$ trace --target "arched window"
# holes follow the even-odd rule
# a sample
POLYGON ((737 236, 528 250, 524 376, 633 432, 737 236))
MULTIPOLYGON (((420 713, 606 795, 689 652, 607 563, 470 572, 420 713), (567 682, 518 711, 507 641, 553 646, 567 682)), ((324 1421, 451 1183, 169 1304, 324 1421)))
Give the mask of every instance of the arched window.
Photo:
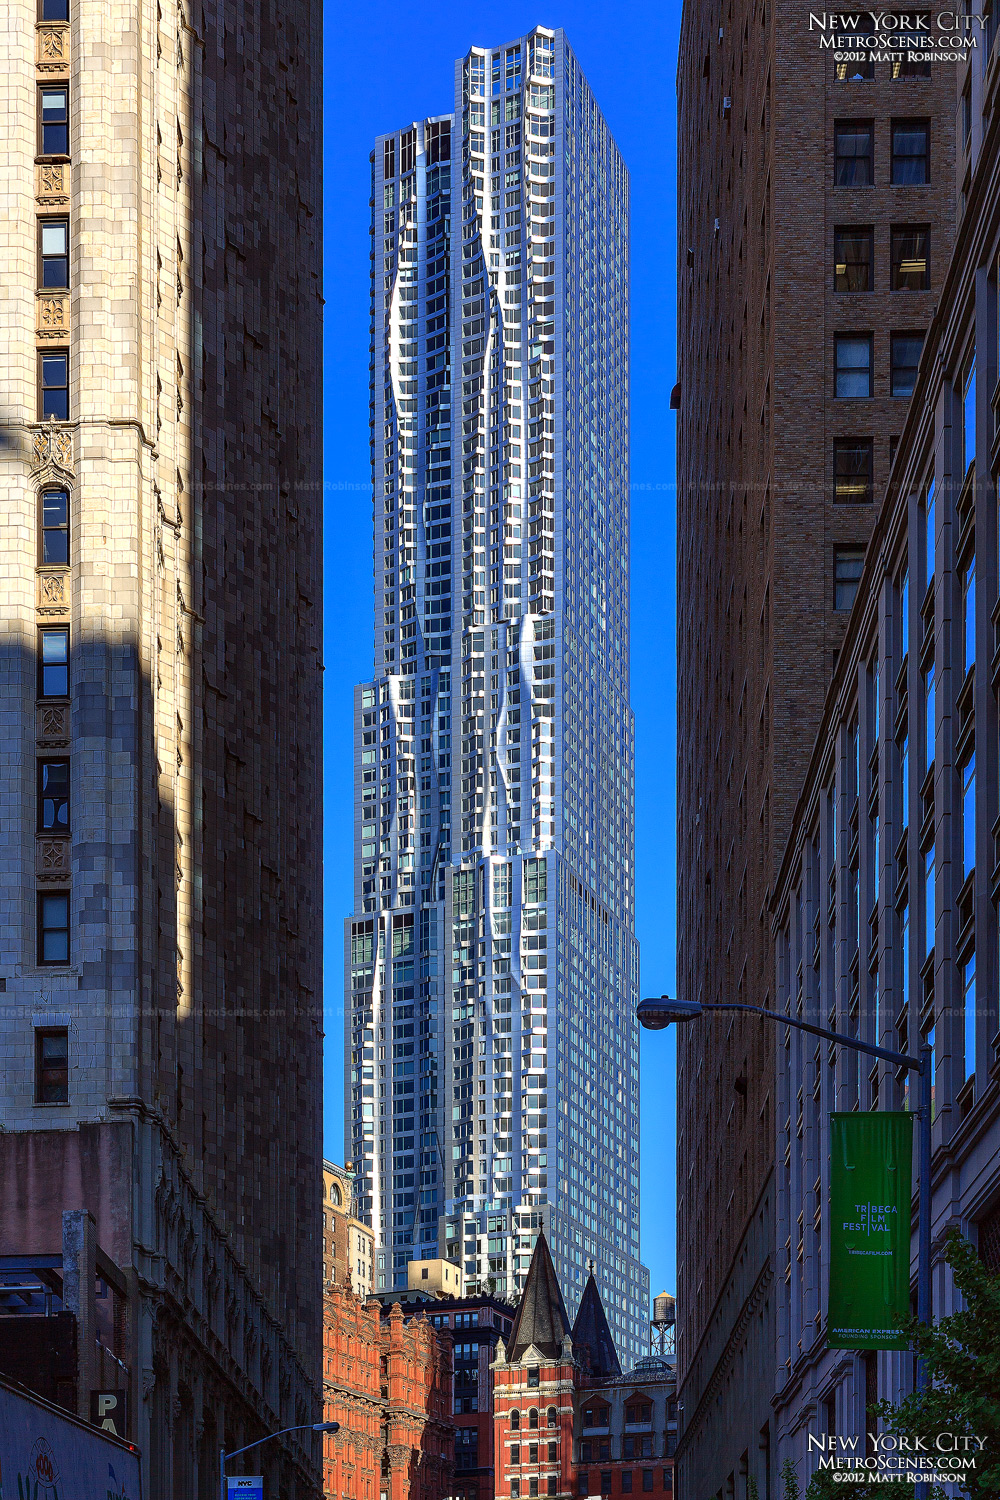
POLYGON ((529 1429, 538 1429, 538 1410, 533 1408, 529 1411, 528 1418, 528 1423, 529 1429))
POLYGON ((342 1203, 342 1194, 338 1184, 333 1181, 330 1188, 330 1198, 334 1205, 339 1207, 342 1203))
POLYGON ((516 1431, 520 1430, 520 1414, 519 1410, 515 1409, 511 1412, 511 1430, 516 1431))
POLYGON ((557 1425, 557 1412, 555 1407, 549 1407, 547 1415, 547 1426, 554 1429, 557 1425))

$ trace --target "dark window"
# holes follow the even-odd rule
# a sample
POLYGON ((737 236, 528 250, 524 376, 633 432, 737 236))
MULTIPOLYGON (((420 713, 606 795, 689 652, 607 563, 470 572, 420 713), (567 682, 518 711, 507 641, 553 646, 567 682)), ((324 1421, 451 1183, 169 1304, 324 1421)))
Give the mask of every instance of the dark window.
POLYGON ((589 1485, 589 1474, 584 1471, 580 1471, 577 1477, 577 1494, 580 1496, 588 1496, 590 1492, 589 1485))
POLYGON ((845 62, 839 62, 835 64, 835 76, 837 81, 862 81, 874 78, 874 61, 869 57, 861 61, 845 62))
POLYGON ((532 1465, 537 1465, 538 1461, 538 1444, 530 1444, 528 1447, 528 1458, 527 1462, 532 1465))
POLYGON ((654 1471, 650 1470, 642 1470, 642 1490, 645 1492, 651 1492, 654 1487, 654 1471))
POLYGON ((600 1481, 601 1483, 601 1496, 610 1495, 612 1490, 612 1471, 601 1471, 600 1481))
POLYGON ((872 336, 868 334, 845 334, 835 336, 835 396, 839 398, 865 398, 872 396, 872 336))
POLYGON ((547 1426, 550 1428, 555 1428, 558 1424, 558 1419, 557 1412, 555 1407, 549 1407, 547 1414, 547 1426))
POLYGON ((69 155, 68 91, 66 87, 46 87, 39 89, 40 129, 40 152, 44 155, 69 155))
POLYGON ((40 892, 38 898, 38 964, 65 964, 69 962, 69 892, 54 893, 40 892))
POLYGON ((907 54, 892 58, 892 79, 927 78, 931 76, 931 65, 929 61, 912 58, 907 54))
POLYGON ((469 1469, 478 1467, 478 1430, 473 1427, 460 1426, 455 1428, 455 1469, 469 1469))
POLYGON ((532 1430, 537 1430, 538 1426, 538 1413, 537 1409, 533 1408, 529 1410, 528 1419, 528 1427, 532 1430))
POLYGON ((557 1444, 554 1442, 549 1442, 547 1446, 547 1461, 551 1463, 555 1462, 557 1458, 557 1444))
POLYGON ((873 180, 873 127, 871 121, 845 121, 835 123, 835 185, 852 187, 872 185, 873 180))
POLYGON ((605 1462, 611 1460, 611 1447, 609 1439, 602 1439, 598 1444, 598 1461, 605 1462))
POLYGON ((40 497, 41 535, 40 562, 44 565, 62 566, 69 564, 69 494, 65 489, 43 490, 40 497))
POLYGON ((662 1472, 662 1477, 663 1489, 666 1491, 672 1489, 672 1470, 668 1468, 664 1468, 662 1472))
POLYGON ((834 500, 838 503, 870 503, 873 492, 873 444, 871 438, 857 439, 846 438, 834 441, 834 500))
POLYGON ((514 1478, 511 1482, 511 1492, 512 1500, 517 1500, 520 1495, 520 1481, 514 1478))
POLYGON ((43 760, 38 763, 38 791, 37 795, 38 829, 43 832, 67 832, 69 828, 69 760, 43 760))
POLYGON ((891 335, 891 396, 906 397, 912 395, 924 337, 922 333, 900 333, 891 335))
POLYGON ((583 1428, 604 1427, 608 1425, 609 1408, 604 1405, 593 1404, 584 1408, 583 1415, 583 1428))
POLYGON ((539 1384, 539 1371, 538 1367, 533 1367, 528 1369, 527 1382, 527 1388, 538 1388, 539 1384))
POLYGON ((69 414, 68 366, 69 358, 67 353, 43 353, 39 356, 40 364, 40 419, 68 420, 69 414))
POLYGON ((925 120, 897 120, 892 123, 892 151, 891 180, 893 184, 926 184, 929 180, 929 123, 925 120))
POLYGON ((516 1432, 520 1427, 520 1411, 515 1409, 511 1413, 511 1429, 516 1432))
POLYGON ((851 609, 856 595, 864 564, 864 548, 856 547, 835 548, 834 557, 834 609, 840 611, 846 611, 851 609))
POLYGON ((621 1480, 621 1493, 632 1493, 632 1471, 623 1471, 620 1476, 621 1480))
POLYGON ((651 1404, 641 1402, 630 1405, 626 1409, 625 1419, 627 1424, 636 1424, 649 1423, 651 1419, 651 1404))
POLYGON ((529 1497, 537 1497, 539 1492, 538 1487, 538 1478, 531 1478, 529 1481, 529 1497))
POLYGON ((1000 1274, 1000 1208, 994 1207, 977 1225, 977 1244, 979 1257, 986 1270, 995 1275, 1000 1274))
POLYGON ((35 1102, 45 1104, 68 1104, 68 1031, 64 1028, 48 1030, 35 1030, 35 1102))
POLYGON ((866 292, 872 290, 873 231, 870 227, 834 229, 835 292, 866 292))
POLYGON ((69 696, 69 633, 66 627, 43 629, 40 633, 38 694, 40 698, 63 698, 69 696))
POLYGON ((930 230, 928 226, 893 226, 891 233, 891 290, 924 290, 930 288, 929 259, 930 230))
POLYGON ((550 1496, 555 1496, 557 1492, 557 1476, 549 1476, 547 1479, 547 1494, 550 1496))
POLYGON ((39 15, 39 19, 43 21, 69 21, 69 9, 68 0, 41 0, 39 15))
POLYGON ((583 1441, 580 1448, 581 1462, 590 1462, 592 1459, 592 1445, 590 1441, 583 1441))
POLYGON ((59 219, 41 219, 39 224, 40 284, 42 288, 66 288, 69 284, 69 266, 68 221, 59 219))
POLYGON ((520 1457, 520 1444, 515 1444, 511 1446, 510 1455, 510 1461, 512 1465, 519 1465, 521 1460, 520 1457))

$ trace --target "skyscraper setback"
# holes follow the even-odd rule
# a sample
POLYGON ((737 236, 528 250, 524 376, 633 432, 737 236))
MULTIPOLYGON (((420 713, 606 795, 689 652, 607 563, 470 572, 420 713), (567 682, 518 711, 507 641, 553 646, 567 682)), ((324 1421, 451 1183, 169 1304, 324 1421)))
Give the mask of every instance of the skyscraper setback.
POLYGON ((512 1293, 522 1285, 534 1232, 545 1227, 563 1283, 579 1296, 588 1259, 596 1259, 620 1347, 640 1354, 648 1285, 638 1258, 638 1060, 634 1018, 638 967, 633 918, 633 738, 628 692, 627 170, 563 32, 540 28, 497 49, 474 48, 455 67, 455 114, 426 119, 378 139, 372 159, 371 416, 375 538, 375 672, 356 692, 356 905, 346 933, 347 1125, 360 1208, 376 1229, 379 1285, 405 1285, 407 1259, 439 1254, 462 1264, 471 1285, 512 1293))

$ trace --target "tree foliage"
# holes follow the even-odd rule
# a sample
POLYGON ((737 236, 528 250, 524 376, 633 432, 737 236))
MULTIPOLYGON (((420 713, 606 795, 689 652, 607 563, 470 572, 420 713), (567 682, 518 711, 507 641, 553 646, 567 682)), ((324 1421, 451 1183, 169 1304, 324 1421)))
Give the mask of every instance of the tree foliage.
POLYGON ((919 1435, 933 1442, 941 1432, 983 1440, 982 1452, 973 1443, 967 1452, 978 1461, 975 1469, 966 1471, 965 1486, 970 1500, 995 1500, 1000 1493, 1000 1279, 984 1267, 974 1246, 954 1228, 946 1235, 945 1258, 953 1270, 955 1286, 964 1298, 964 1308, 929 1325, 912 1320, 906 1327, 919 1356, 925 1361, 928 1377, 927 1388, 912 1393, 896 1405, 884 1400, 875 1409, 886 1431, 897 1435, 919 1435))

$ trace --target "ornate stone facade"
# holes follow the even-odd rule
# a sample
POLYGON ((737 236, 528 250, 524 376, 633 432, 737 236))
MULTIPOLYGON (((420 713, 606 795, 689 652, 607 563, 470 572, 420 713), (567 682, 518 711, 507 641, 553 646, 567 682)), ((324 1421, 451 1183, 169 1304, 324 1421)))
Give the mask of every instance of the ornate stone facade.
MULTIPOLYGON (((0 473, 0 667, 6 748, 0 773, 0 1058, 0 1253, 56 1251, 63 1209, 90 1209, 99 1241, 128 1276, 129 1435, 143 1452, 148 1500, 210 1500, 218 1494, 218 1453, 321 1412, 320 1057, 320 506, 319 7, 315 0, 69 1, 67 22, 39 22, 35 0, 12 0, 3 13, 0 99, 5 125, 0 341, 6 446, 0 473), (39 1033, 66 1033, 68 1086, 43 1099, 38 1082, 39 1033), (69 787, 57 819, 43 817, 41 777, 52 760, 69 787)), ((320 1444, 291 1438, 259 1450, 269 1494, 317 1500, 320 1444)))
POLYGON ((340 1421, 341 1431, 325 1439, 324 1494, 334 1500, 441 1500, 450 1493, 454 1459, 454 1435, 451 1419, 451 1357, 449 1336, 437 1333, 423 1315, 407 1321, 398 1303, 384 1319, 379 1302, 363 1302, 346 1283, 327 1288, 324 1301, 324 1419, 340 1421))

